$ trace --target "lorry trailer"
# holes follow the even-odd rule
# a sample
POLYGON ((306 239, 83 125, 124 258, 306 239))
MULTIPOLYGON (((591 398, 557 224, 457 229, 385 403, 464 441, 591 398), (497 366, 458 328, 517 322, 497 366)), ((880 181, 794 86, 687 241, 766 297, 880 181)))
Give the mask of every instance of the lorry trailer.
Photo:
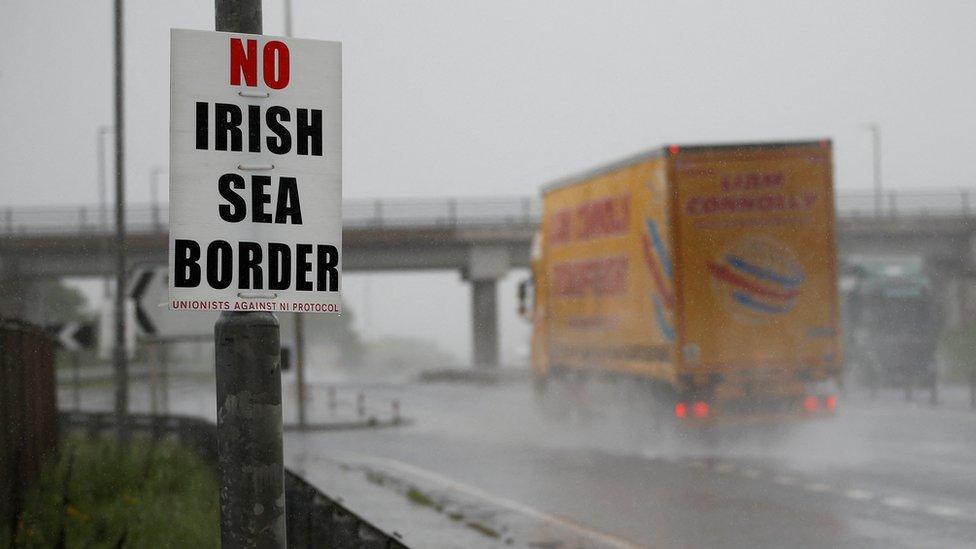
POLYGON ((824 388, 839 376, 842 359, 836 264, 831 148, 829 140, 798 142, 662 147, 547 185, 542 191, 542 221, 532 249, 532 277, 520 287, 520 308, 532 325, 531 359, 536 386, 544 389, 554 378, 599 375, 625 379, 648 387, 658 404, 683 423, 745 422, 828 415, 836 409, 836 397, 824 388))

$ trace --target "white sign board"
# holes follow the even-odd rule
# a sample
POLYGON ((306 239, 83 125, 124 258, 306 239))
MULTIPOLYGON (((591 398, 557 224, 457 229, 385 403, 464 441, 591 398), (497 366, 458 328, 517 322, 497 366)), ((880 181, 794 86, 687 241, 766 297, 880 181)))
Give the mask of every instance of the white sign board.
POLYGON ((341 240, 341 47, 339 43, 255 35, 173 29, 171 37, 169 308, 176 310, 209 311, 340 312, 341 240))

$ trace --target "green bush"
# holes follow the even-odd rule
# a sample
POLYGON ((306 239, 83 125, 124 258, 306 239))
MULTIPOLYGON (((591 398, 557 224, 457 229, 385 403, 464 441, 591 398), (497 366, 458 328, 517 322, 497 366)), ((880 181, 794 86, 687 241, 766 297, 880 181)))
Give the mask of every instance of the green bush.
POLYGON ((37 484, 27 495, 13 545, 17 547, 57 547, 63 538, 64 547, 215 547, 219 545, 218 485, 213 473, 196 454, 171 442, 153 442, 147 439, 135 439, 124 452, 113 441, 70 438, 62 444, 59 461, 46 466, 37 484))

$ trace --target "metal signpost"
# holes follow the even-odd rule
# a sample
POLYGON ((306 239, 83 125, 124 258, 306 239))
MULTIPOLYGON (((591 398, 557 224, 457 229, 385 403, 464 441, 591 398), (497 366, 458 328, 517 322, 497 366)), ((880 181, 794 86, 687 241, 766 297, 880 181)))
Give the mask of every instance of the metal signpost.
POLYGON ((260 0, 216 0, 216 32, 173 30, 171 34, 171 92, 169 308, 184 311, 219 311, 221 315, 214 328, 216 369, 221 526, 222 546, 285 547, 280 352, 280 334, 275 312, 340 313, 339 293, 341 234, 341 55, 339 43, 262 36, 260 0))
MULTIPOLYGON (((98 354, 101 359, 115 359, 119 324, 116 313, 117 307, 116 298, 113 294, 113 302, 104 304, 99 312, 98 325, 98 354)), ((126 299, 125 292, 118 292, 122 294, 125 320, 124 324, 122 356, 127 360, 132 358, 135 352, 136 336, 134 312, 134 305, 130 299, 126 299)))
POLYGON ((114 4, 114 82, 115 86, 114 111, 116 137, 115 146, 115 197, 116 201, 115 218, 115 266, 116 290, 113 306, 114 334, 113 361, 116 381, 115 390, 115 409, 118 441, 128 443, 128 363, 127 342, 128 325, 126 315, 126 301, 122 290, 125 286, 126 274, 125 215, 125 165, 124 158, 125 132, 124 103, 124 20, 122 0, 116 0, 114 4))

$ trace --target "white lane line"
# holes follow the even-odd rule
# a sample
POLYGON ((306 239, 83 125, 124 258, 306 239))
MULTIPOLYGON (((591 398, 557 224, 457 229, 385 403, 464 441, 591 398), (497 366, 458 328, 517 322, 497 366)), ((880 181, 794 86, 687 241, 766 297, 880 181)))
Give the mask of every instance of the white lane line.
POLYGON ((908 498, 900 496, 890 496, 892 497, 887 497, 882 500, 882 504, 893 508, 905 510, 917 508, 917 504, 912 500, 908 498))
POLYGON ((965 514, 962 509, 956 507, 943 505, 931 505, 926 508, 925 511, 930 514, 937 516, 950 518, 961 517, 965 514))
MULTIPOLYGON (((913 500, 902 496, 890 496, 881 500, 882 504, 892 508, 903 510, 910 510, 921 509, 928 514, 946 518, 957 518, 965 516, 965 512, 961 508, 944 505, 930 505, 923 508, 913 500)), ((877 497, 872 492, 860 489, 846 489, 841 494, 848 499, 858 501, 868 501, 877 497)), ((828 484, 820 482, 811 482, 801 486, 808 491, 819 493, 827 493, 833 491, 833 487, 828 484)), ((795 486, 800 484, 799 480, 787 475, 776 475, 770 480, 774 483, 783 486, 795 486)), ((720 473, 736 472, 735 464, 720 462, 711 467, 713 471, 720 473)), ((740 476, 751 479, 757 479, 762 476, 762 472, 754 469, 742 469, 737 472, 740 476)), ((697 468, 705 468, 709 463, 705 460, 698 459, 685 462, 691 466, 697 468)))
POLYGON ((868 491, 859 489, 849 489, 844 492, 844 496, 850 499, 860 501, 866 501, 874 498, 874 494, 868 491))
POLYGON ((797 482, 794 478, 784 475, 778 475, 772 478, 773 483, 784 486, 792 486, 797 484, 797 482))
POLYGON ((723 462, 718 464, 714 467, 714 471, 721 473, 727 473, 733 471, 736 467, 730 463, 725 463, 723 462))
POLYGON ((361 454, 347 454, 362 462, 371 462, 397 470, 408 475, 419 477, 473 497, 482 499, 498 506, 544 521, 559 525, 587 538, 600 541, 608 546, 626 549, 640 549, 642 546, 618 536, 591 528, 566 518, 552 515, 513 500, 490 494, 480 489, 418 467, 392 459, 375 457, 361 454))
POLYGON ((640 455, 648 460, 666 463, 676 463, 680 460, 676 456, 662 452, 659 448, 651 447, 649 448, 645 448, 639 452, 640 455))

